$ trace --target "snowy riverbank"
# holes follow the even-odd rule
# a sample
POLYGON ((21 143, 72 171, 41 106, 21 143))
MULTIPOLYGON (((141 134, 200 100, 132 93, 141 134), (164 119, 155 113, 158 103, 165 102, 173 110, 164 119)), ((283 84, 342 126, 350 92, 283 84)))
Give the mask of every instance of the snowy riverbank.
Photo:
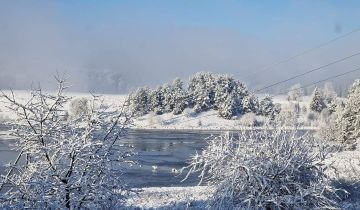
MULTIPOLYGON (((136 129, 156 129, 179 130, 214 130, 218 131, 225 130, 243 130, 254 129, 253 124, 255 122, 265 122, 267 119, 262 116, 248 115, 240 116, 231 120, 229 120, 219 117, 217 111, 211 110, 197 114, 192 109, 186 108, 182 114, 174 115, 171 113, 167 113, 160 115, 155 115, 153 112, 143 116, 137 117, 133 119, 133 124, 131 128, 136 129)), ((121 106, 127 98, 127 95, 113 95, 107 94, 102 96, 103 103, 108 106, 114 108, 121 106)), ((17 118, 7 109, 3 99, 0 98, 0 121, 13 120, 17 118)), ((21 102, 26 102, 30 97, 30 91, 18 90, 14 92, 15 97, 21 102)), ((281 104, 282 108, 286 108, 290 103, 286 100, 286 96, 278 96, 274 98, 274 103, 281 104)), ((74 98, 91 98, 91 94, 81 93, 70 93, 67 94, 74 98)), ((313 125, 307 125, 301 126, 297 129, 310 130, 314 130, 318 127, 313 125)), ((308 97, 304 97, 302 102, 298 105, 302 107, 308 103, 308 97)), ((283 129, 293 129, 289 126, 283 129)), ((70 110, 69 104, 65 109, 70 110)), ((260 127, 254 127, 257 129, 262 129, 261 125, 260 127)), ((5 91, 6 93, 10 93, 9 91, 5 91)))

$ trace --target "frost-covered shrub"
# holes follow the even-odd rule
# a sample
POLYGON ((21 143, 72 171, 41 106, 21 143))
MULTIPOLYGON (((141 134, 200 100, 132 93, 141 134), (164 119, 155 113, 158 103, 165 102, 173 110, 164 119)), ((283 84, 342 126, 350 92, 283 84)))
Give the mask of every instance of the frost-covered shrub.
POLYGON ((298 126, 298 124, 299 108, 298 103, 291 103, 286 106, 283 106, 279 114, 276 115, 275 120, 274 120, 276 125, 285 126, 298 126))
POLYGON ((215 209, 246 209, 269 210, 294 209, 296 210, 305 209, 331 209, 337 206, 335 200, 333 200, 335 191, 331 186, 324 173, 321 163, 324 157, 314 150, 315 145, 312 137, 308 134, 301 135, 295 131, 287 131, 278 129, 271 131, 245 132, 235 135, 228 133, 213 138, 208 141, 208 146, 201 153, 194 156, 191 161, 188 174, 199 173, 200 182, 207 182, 208 185, 215 189, 208 208, 215 209))
POLYGON ((253 113, 247 113, 242 116, 241 117, 239 120, 239 125, 249 127, 258 126, 259 123, 258 122, 256 118, 256 115, 253 113))
POLYGON ((307 121, 311 122, 310 123, 310 124, 314 124, 318 119, 319 118, 319 114, 311 111, 307 113, 306 117, 307 121))
POLYGON ((154 125, 156 128, 157 124, 159 127, 159 125, 163 125, 163 121, 164 122, 162 117, 161 116, 156 114, 156 113, 153 112, 149 114, 148 119, 148 124, 150 125, 154 125))
POLYGON ((104 108, 96 96, 89 103, 79 100, 75 103, 78 111, 78 105, 91 104, 88 112, 79 111, 83 117, 65 119, 66 112, 63 107, 70 99, 64 92, 66 84, 64 80, 58 79, 59 87, 57 94, 47 94, 40 90, 34 90, 31 94, 31 98, 24 104, 20 102, 14 96, 2 94, 6 100, 9 108, 17 117, 12 134, 16 141, 15 149, 21 151, 20 156, 22 161, 6 167, 7 175, 0 177, 0 209, 116 209, 120 209, 124 203, 125 198, 130 189, 126 187, 122 175, 128 164, 128 157, 133 154, 131 148, 117 142, 126 134, 126 128, 130 121, 132 114, 128 112, 128 102, 121 109, 111 111, 104 108))
POLYGON ((90 108, 89 99, 85 98, 76 98, 72 100, 71 99, 69 106, 69 113, 70 117, 75 118, 77 118, 85 116, 90 113, 90 108))
POLYGON ((339 131, 337 127, 336 120, 337 119, 335 114, 331 115, 329 115, 326 113, 322 113, 321 117, 322 119, 319 124, 318 126, 318 130, 315 133, 315 137, 324 141, 325 142, 338 142, 340 138, 339 133, 339 131), (324 117, 323 114, 328 115, 324 117))
POLYGON ((331 82, 328 82, 324 84, 324 87, 322 91, 322 94, 324 98, 326 104, 330 104, 331 103, 335 100, 336 100, 337 96, 337 94, 331 82))
POLYGON ((288 94, 288 100, 291 101, 301 101, 302 96, 304 95, 304 91, 301 85, 300 84, 296 84, 294 85, 289 89, 288 94))

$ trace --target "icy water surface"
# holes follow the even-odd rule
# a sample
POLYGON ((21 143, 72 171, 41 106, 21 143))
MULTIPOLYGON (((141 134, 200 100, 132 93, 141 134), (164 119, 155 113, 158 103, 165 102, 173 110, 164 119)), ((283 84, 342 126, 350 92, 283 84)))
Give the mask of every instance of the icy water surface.
MULTIPOLYGON (((128 172, 123 175, 124 180, 130 185, 136 187, 169 186, 194 186, 199 182, 194 175, 184 182, 180 182, 186 174, 179 176, 175 172, 186 165, 189 159, 196 151, 200 151, 206 146, 206 138, 212 134, 210 132, 188 131, 184 131, 134 130, 130 130, 127 136, 121 140, 122 144, 130 145, 134 146, 137 156, 133 157, 139 164, 130 168, 128 172)), ((4 173, 4 169, 3 164, 15 160, 19 152, 11 150, 9 145, 13 140, 4 140, 0 134, 0 173, 4 173)), ((0 131, 7 130, 4 126, 0 127, 0 131)))

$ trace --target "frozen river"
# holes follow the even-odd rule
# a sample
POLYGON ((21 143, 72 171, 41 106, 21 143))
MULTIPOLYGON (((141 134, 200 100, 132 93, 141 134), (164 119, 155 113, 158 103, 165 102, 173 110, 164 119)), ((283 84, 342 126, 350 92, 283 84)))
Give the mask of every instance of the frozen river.
MULTIPOLYGON (((191 186, 196 185, 198 181, 195 176, 190 177, 190 179, 184 182, 180 182, 185 174, 181 176, 176 176, 172 169, 179 169, 186 165, 187 160, 197 151, 201 151, 206 144, 205 138, 209 137, 211 135, 209 132, 189 131, 173 131, 130 130, 127 136, 123 139, 121 143, 134 146, 137 153, 136 159, 139 164, 133 167, 123 176, 131 186, 138 187, 167 186, 191 186), (153 171, 153 166, 157 166, 157 170, 153 171)), ((9 144, 13 141, 9 140, 3 140, 1 135, 0 137, 0 162, 1 166, 0 170, 2 174, 4 171, 3 164, 16 159, 18 152, 10 149, 9 144)), ((0 130, 7 130, 2 126, 0 130)))

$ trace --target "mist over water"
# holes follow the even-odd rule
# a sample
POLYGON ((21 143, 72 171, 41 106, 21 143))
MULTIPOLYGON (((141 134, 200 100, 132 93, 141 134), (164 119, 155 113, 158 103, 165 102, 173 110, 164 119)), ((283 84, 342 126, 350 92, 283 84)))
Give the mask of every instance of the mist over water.
MULTIPOLYGON (((257 88, 349 55, 360 50, 360 33, 354 35, 289 62, 261 72, 261 69, 306 49, 310 48, 355 28, 357 24, 345 22, 350 19, 359 19, 360 13, 356 7, 335 13, 329 12, 335 8, 320 3, 305 5, 301 3, 293 3, 284 15, 271 19, 261 12, 249 8, 243 3, 228 3, 220 7, 207 8, 208 14, 201 9, 206 3, 202 2, 191 5, 177 2, 178 7, 170 8, 168 4, 160 1, 149 4, 110 2, 102 4, 82 1, 69 6, 69 2, 41 1, 0 1, 0 88, 26 89, 39 84, 46 89, 56 89, 53 76, 57 74, 64 75, 69 79, 72 91, 92 91, 102 93, 125 93, 140 86, 154 87, 179 77, 185 81, 195 72, 206 71, 233 75, 253 88, 257 88), (291 25, 287 24, 287 19, 296 19, 296 14, 307 14, 303 21, 292 21, 291 25), (316 8, 321 8, 320 15, 316 8)), ((357 57, 340 64, 332 66, 323 71, 287 83, 272 90, 283 89, 299 82, 303 84, 352 69, 360 65, 359 58, 357 57)), ((333 82, 337 85, 345 88, 360 74, 353 74, 333 82)))

